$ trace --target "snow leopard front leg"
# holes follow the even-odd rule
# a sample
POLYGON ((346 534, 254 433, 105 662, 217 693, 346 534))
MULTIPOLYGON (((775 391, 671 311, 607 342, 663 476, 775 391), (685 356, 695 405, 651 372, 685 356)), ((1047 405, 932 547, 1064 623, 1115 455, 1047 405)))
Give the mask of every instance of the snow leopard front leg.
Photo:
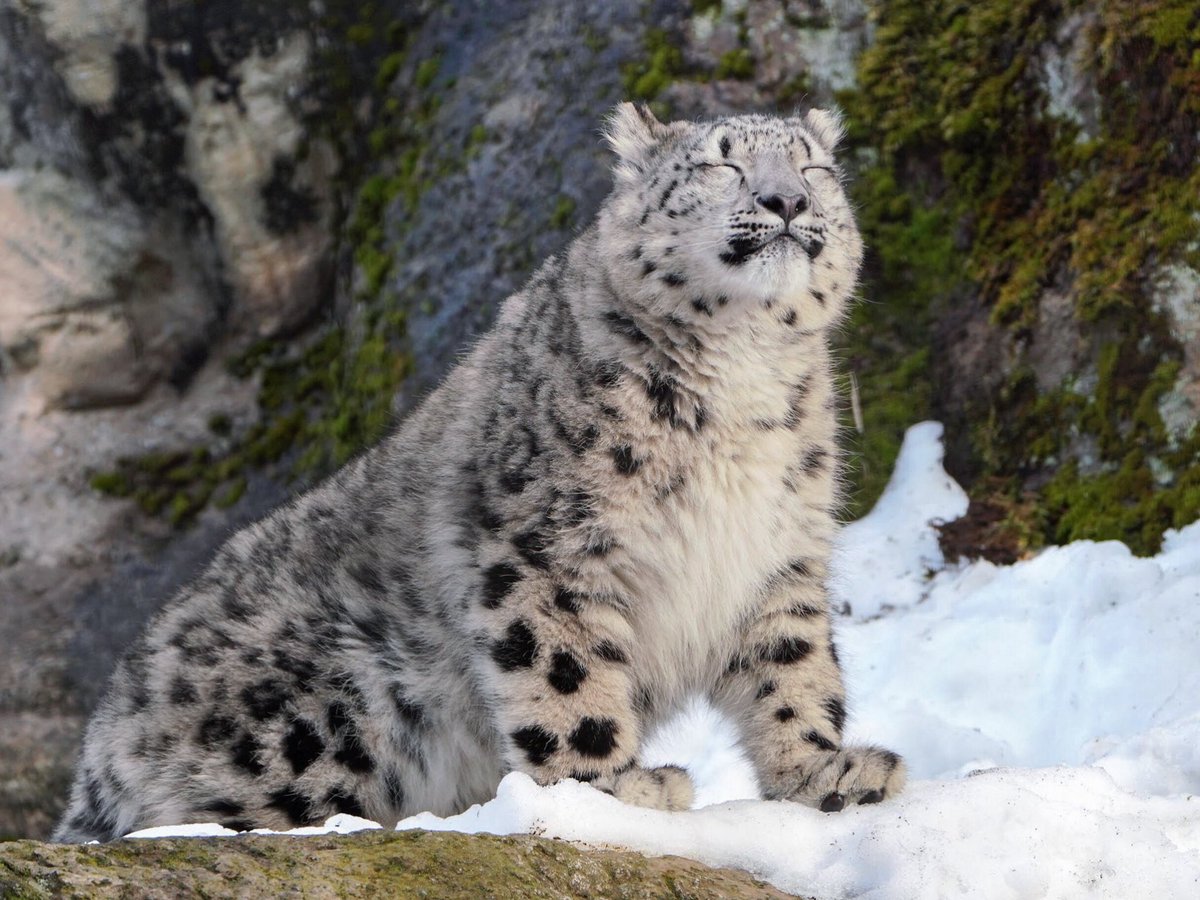
POLYGON ((739 647, 713 693, 713 700, 740 723, 744 739, 766 799, 789 799, 833 813, 848 804, 876 803, 901 791, 906 776, 902 759, 891 751, 869 746, 842 746, 842 736, 846 716, 844 687, 832 637, 829 606, 824 586, 825 564, 816 560, 795 559, 767 581, 762 590, 762 600, 739 636, 739 647))
POLYGON ((480 655, 480 673, 495 702, 493 715, 502 738, 507 768, 528 774, 542 785, 568 778, 580 780, 632 804, 670 810, 690 808, 694 789, 688 773, 677 767, 642 768, 636 762, 641 736, 641 721, 634 704, 635 686, 630 667, 631 628, 615 607, 576 591, 543 572, 502 561, 484 570, 483 602, 487 634, 486 652, 480 655))

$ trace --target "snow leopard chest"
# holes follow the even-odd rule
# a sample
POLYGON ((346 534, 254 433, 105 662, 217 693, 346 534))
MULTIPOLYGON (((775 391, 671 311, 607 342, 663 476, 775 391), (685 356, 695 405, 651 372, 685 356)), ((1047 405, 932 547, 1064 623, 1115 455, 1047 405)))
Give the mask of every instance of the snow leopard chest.
POLYGON ((630 578, 635 594, 634 626, 639 646, 639 667, 665 700, 673 701, 710 685, 724 669, 734 649, 739 623, 750 613, 767 579, 800 550, 805 537, 797 517, 798 498, 786 485, 788 468, 799 444, 795 435, 754 437, 735 444, 721 445, 680 464, 673 474, 674 488, 666 498, 657 493, 638 508, 628 529, 630 578))

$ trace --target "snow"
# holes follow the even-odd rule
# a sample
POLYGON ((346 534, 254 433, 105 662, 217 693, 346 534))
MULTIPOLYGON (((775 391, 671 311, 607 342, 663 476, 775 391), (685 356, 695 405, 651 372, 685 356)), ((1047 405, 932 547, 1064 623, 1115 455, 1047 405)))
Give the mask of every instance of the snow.
POLYGON ((1034 770, 994 770, 965 779, 915 782, 903 797, 877 808, 855 806, 833 816, 791 804, 739 800, 679 814, 632 808, 575 781, 541 789, 523 773, 506 776, 495 800, 445 820, 425 813, 405 820, 397 827, 499 834, 530 833, 599 845, 618 845, 649 853, 688 856, 712 865, 743 868, 785 890, 808 896, 898 898, 935 897, 1182 897, 1195 896, 1200 870, 1196 801, 1136 798, 1120 790, 1100 769, 1066 767, 1034 770))
POLYGON ((890 481, 869 515, 843 528, 834 566, 833 592, 836 601, 860 618, 868 618, 897 607, 910 607, 925 597, 927 573, 944 567, 937 534, 929 523, 945 523, 961 517, 968 509, 967 493, 942 469, 942 425, 927 421, 909 429, 890 481))
POLYGON ((793 804, 758 801, 754 778, 728 723, 700 701, 650 739, 644 762, 685 764, 697 782, 697 809, 677 814, 633 808, 575 781, 542 788, 521 773, 505 777, 494 800, 449 818, 417 814, 396 827, 503 834, 526 833, 693 858, 712 865, 745 868, 784 890, 821 897, 1200 897, 1200 523, 1168 534, 1158 557, 1137 559, 1119 542, 1078 542, 1005 567, 979 562, 947 568, 929 522, 951 520, 966 511, 966 496, 941 467, 941 425, 926 422, 909 430, 889 488, 870 515, 845 529, 836 561, 835 603, 843 612, 837 632, 851 695, 849 739, 884 744, 906 755, 912 777, 905 793, 884 803, 826 814, 793 804))
MULTIPOLYGON (((378 830, 383 827, 378 823, 348 814, 339 814, 327 819, 323 825, 298 828, 280 832, 267 829, 256 829, 250 834, 304 836, 335 834, 344 835, 369 830, 378 830)), ((127 838, 205 837, 235 836, 240 833, 214 823, 198 823, 179 826, 161 826, 140 830, 126 835, 127 838)))

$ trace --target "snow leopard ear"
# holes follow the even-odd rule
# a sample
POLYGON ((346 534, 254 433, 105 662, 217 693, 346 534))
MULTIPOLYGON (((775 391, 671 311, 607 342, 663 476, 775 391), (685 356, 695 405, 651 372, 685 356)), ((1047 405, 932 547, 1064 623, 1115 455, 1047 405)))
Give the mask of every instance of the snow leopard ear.
POLYGON ((812 109, 804 116, 804 125, 812 136, 829 152, 833 152, 844 137, 846 131, 842 115, 837 109, 812 109))
POLYGON ((624 102, 617 106, 607 118, 603 132, 605 140, 620 160, 614 170, 618 177, 632 178, 642 173, 653 151, 671 132, 671 128, 658 120, 646 105, 624 102))

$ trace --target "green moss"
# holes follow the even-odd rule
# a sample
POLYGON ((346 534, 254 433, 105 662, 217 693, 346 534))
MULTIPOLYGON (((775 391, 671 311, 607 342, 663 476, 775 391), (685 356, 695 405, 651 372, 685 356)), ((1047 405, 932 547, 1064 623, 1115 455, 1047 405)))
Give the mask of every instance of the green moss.
POLYGON ((593 26, 588 22, 581 28, 581 38, 585 47, 593 54, 598 54, 607 49, 611 42, 608 36, 603 32, 593 26))
POLYGON ((386 39, 389 46, 398 48, 402 48, 408 45, 408 41, 409 35, 407 25, 402 21, 398 20, 394 20, 387 23, 385 30, 386 39))
POLYGON ((915 153, 936 155, 948 187, 941 199, 959 217, 974 220, 965 267, 993 305, 995 322, 1022 323, 1032 320, 1034 303, 1056 271, 1066 267, 1078 274, 1074 289, 1080 314, 1091 321, 1130 309, 1149 261, 1179 251, 1196 229, 1190 215, 1200 209, 1200 172, 1189 162, 1171 162, 1165 134, 1181 129, 1173 113, 1196 115, 1200 101, 1187 95, 1200 74, 1190 69, 1188 41, 1150 51, 1140 37, 1150 26, 1132 10, 1116 5, 1105 18, 1096 40, 1108 48, 1098 82, 1105 105, 1104 132, 1097 140, 1080 141, 1077 126, 1045 117, 1039 70, 1042 47, 1063 14, 1062 8, 1026 0, 1018 4, 980 3, 965 7, 953 4, 884 3, 889 28, 881 29, 881 41, 863 57, 864 96, 886 135, 882 149, 898 163, 915 153), (1144 101, 1162 86, 1133 86, 1130 73, 1141 73, 1150 62, 1166 69, 1178 88, 1178 100, 1157 128, 1146 127, 1144 101))
POLYGON ((407 53, 403 51, 396 51, 386 56, 380 64, 375 77, 375 86, 378 91, 386 91, 395 80, 407 59, 407 53))
POLYGON ((186 462, 191 456, 191 451, 183 450, 170 450, 147 453, 138 459, 136 466, 140 471, 150 474, 163 475, 186 462))
POLYGON ((1069 461, 1057 471, 1044 492, 1052 541, 1061 542, 1084 539, 1097 540, 1121 540, 1140 553, 1153 553, 1160 550, 1163 532, 1169 528, 1180 528, 1200 518, 1200 448, 1192 448, 1188 466, 1180 471, 1173 484, 1166 487, 1156 484, 1149 460, 1139 448, 1128 450, 1115 470, 1082 475, 1076 460, 1069 461))
MULTIPOLYGON (((1132 340, 1104 345, 1100 355, 1097 386, 1091 398, 1072 397, 1047 426, 1070 422, 1075 432, 1089 435, 1098 443, 1099 459, 1086 474, 1075 459, 1069 459, 1055 473, 1045 490, 1047 539, 1057 542, 1084 539, 1120 539, 1140 553, 1157 553, 1164 529, 1181 527, 1200 518, 1200 435, 1172 445, 1157 409, 1161 396, 1173 386, 1180 365, 1174 360, 1162 361, 1151 372, 1140 372, 1137 367, 1144 362, 1132 340)), ((1042 448, 1059 455, 1065 450, 1065 434, 1048 428, 1042 448), (1056 442, 1049 439, 1049 433, 1060 436, 1056 442)), ((1057 395, 1039 399, 1048 403, 1057 395)))
POLYGON ((118 471, 97 473, 91 476, 89 483, 93 490, 113 496, 122 497, 129 496, 131 489, 129 482, 125 475, 118 471))
POLYGON ((247 488, 247 480, 243 477, 238 477, 224 488, 214 499, 214 503, 218 508, 225 509, 231 507, 237 503, 244 494, 247 488))
POLYGON ((1177 0, 1177 2, 1161 4, 1158 8, 1148 11, 1146 30, 1160 48, 1172 48, 1190 41, 1194 43, 1200 36, 1200 27, 1197 23, 1199 18, 1196 5, 1188 0, 1177 0))
POLYGON ((194 506, 190 497, 185 492, 180 492, 173 496, 168 506, 168 519, 174 525, 180 524, 194 512, 194 506))
POLYGON ((643 55, 625 64, 622 68, 623 85, 627 99, 649 101, 656 98, 670 84, 685 73, 682 51, 668 32, 660 28, 649 28, 643 38, 643 55))
POLYGON ((293 445, 306 424, 306 419, 302 410, 297 409, 271 420, 265 424, 257 426, 249 432, 251 439, 246 449, 246 458, 248 462, 261 466, 278 461, 293 445))
POLYGON ((486 126, 481 123, 476 123, 469 132, 464 152, 465 158, 470 159, 477 157, 488 140, 489 136, 486 126))
POLYGON ((694 15, 700 16, 719 15, 722 10, 723 0, 693 0, 692 7, 694 15))
POLYGON ((272 341, 261 339, 248 346, 243 352, 232 357, 226 362, 226 368, 229 373, 240 378, 247 378, 257 369, 272 350, 273 346, 272 341))
POLYGON ((232 421, 228 415, 221 413, 215 413, 208 418, 208 427, 210 431, 219 436, 228 436, 232 430, 232 421))
POLYGON ((362 46, 370 44, 375 38, 376 34, 374 28, 370 25, 366 23, 356 23, 347 30, 346 36, 350 43, 362 46))
POLYGON ((559 193, 550 217, 550 227, 556 230, 562 230, 567 228, 572 224, 576 210, 576 201, 568 195, 559 193))
POLYGON ((149 515, 157 515, 166 505, 171 496, 170 492, 160 487, 146 487, 138 490, 134 495, 134 499, 143 512, 149 515))
POLYGON ((427 90, 436 78, 441 68, 441 57, 439 53, 423 60, 417 67, 414 79, 414 85, 419 90, 427 90))
POLYGON ((721 54, 719 58, 713 74, 716 79, 731 79, 748 80, 753 78, 755 73, 755 60, 747 47, 740 47, 721 54))
POLYGON ((394 262, 392 254, 371 244, 364 244, 356 250, 355 259, 363 276, 363 293, 368 296, 374 296, 379 293, 392 269, 394 262))

